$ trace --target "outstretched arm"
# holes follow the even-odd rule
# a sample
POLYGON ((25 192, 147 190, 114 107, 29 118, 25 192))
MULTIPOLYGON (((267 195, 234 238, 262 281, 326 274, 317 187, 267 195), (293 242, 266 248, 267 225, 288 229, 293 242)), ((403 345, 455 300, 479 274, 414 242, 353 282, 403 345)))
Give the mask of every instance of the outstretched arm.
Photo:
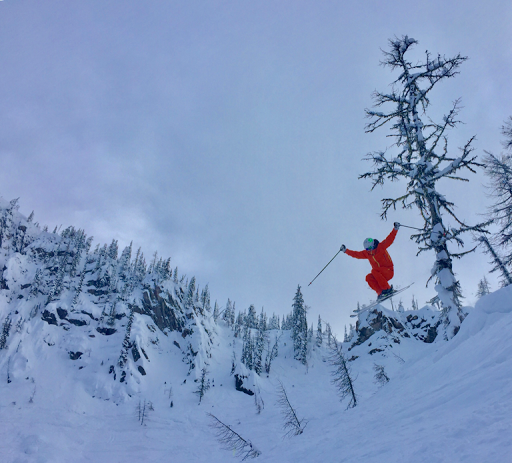
POLYGON ((367 259, 367 255, 366 251, 354 251, 346 249, 345 254, 357 259, 367 259))
POLYGON ((379 244, 379 247, 386 249, 393 243, 395 238, 397 234, 398 229, 395 227, 394 227, 390 234, 379 244))

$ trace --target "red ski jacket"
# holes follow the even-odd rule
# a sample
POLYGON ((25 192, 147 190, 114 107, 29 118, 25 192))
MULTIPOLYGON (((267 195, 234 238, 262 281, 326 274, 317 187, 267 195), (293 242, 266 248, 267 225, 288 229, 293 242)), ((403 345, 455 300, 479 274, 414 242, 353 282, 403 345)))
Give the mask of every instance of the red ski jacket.
POLYGON ((391 233, 383 241, 378 244, 377 249, 369 251, 365 250, 361 251, 352 251, 347 249, 345 253, 350 256, 359 259, 368 259, 372 267, 376 269, 383 268, 393 268, 393 262, 387 250, 388 247, 393 243, 397 233, 397 229, 393 229, 391 233))

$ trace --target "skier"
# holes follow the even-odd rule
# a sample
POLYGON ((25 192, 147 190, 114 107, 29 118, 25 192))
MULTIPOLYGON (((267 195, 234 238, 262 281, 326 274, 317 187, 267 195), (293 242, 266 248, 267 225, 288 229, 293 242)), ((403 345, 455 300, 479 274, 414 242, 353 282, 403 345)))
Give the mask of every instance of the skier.
POLYGON ((341 251, 354 258, 361 259, 368 259, 372 267, 371 273, 366 276, 366 280, 369 285, 378 295, 377 300, 387 297, 393 292, 393 287, 389 285, 388 281, 392 279, 394 275, 394 269, 392 260, 386 249, 393 243, 400 225, 398 222, 395 222, 393 229, 383 242, 379 242, 378 240, 370 238, 365 239, 363 244, 365 251, 356 251, 348 250, 345 245, 341 245, 341 251))

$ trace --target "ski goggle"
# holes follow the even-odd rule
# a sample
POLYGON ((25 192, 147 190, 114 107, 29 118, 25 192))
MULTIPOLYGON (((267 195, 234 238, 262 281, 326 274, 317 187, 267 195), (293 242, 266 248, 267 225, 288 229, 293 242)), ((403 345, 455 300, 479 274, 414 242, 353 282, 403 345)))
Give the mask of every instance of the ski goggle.
POLYGON ((367 238, 364 243, 364 246, 367 251, 372 250, 373 250, 374 246, 374 240, 371 238, 367 238))

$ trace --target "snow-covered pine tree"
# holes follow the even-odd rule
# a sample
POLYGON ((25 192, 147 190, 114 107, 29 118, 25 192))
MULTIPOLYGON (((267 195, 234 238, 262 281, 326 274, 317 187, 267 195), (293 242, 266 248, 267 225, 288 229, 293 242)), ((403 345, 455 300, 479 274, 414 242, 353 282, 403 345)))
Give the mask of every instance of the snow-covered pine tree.
POLYGON ((247 325, 245 325, 243 335, 243 345, 242 349, 241 362, 246 365, 248 369, 252 370, 254 365, 253 358, 254 360, 254 345, 251 330, 247 325))
POLYGON ((217 301, 215 301, 214 305, 213 318, 216 323, 219 319, 220 313, 219 307, 217 301))
POLYGON ((326 326, 325 333, 326 333, 325 335, 327 339, 327 345, 330 349, 332 342, 333 337, 332 335, 332 331, 329 323, 327 323, 326 326))
POLYGON ((317 328, 316 340, 316 344, 319 348, 322 344, 323 338, 322 327, 322 323, 320 315, 319 314, 317 328))
POLYGON ((405 181, 405 190, 398 197, 382 199, 382 218, 386 220, 389 210, 400 206, 405 209, 416 207, 423 221, 422 231, 410 237, 418 243, 419 253, 433 249, 436 255, 431 278, 435 278, 437 295, 436 299, 442 305, 445 330, 444 337, 449 338, 456 334, 465 315, 461 306, 461 290, 452 268, 453 258, 459 258, 467 252, 453 253, 448 247, 448 243, 453 242, 460 246, 464 245, 460 235, 469 232, 485 232, 486 223, 469 226, 455 214, 454 205, 439 190, 439 182, 449 180, 468 181, 459 174, 460 169, 475 173, 475 168, 481 166, 472 154, 473 137, 461 148, 458 156, 448 154, 446 131, 458 125, 459 100, 455 101, 452 108, 439 124, 430 120, 425 124, 419 116, 425 113, 430 104, 429 93, 439 81, 457 76, 459 67, 467 58, 459 54, 451 59, 439 56, 433 58, 427 50, 425 61, 412 63, 406 56, 411 47, 419 42, 406 36, 389 41, 390 51, 385 51, 383 64, 400 73, 398 78, 394 81, 391 93, 374 92, 375 107, 392 106, 388 111, 365 110, 371 120, 366 127, 366 132, 372 132, 390 122, 397 152, 381 151, 368 154, 366 159, 373 162, 375 168, 359 177, 372 179, 372 189, 389 181, 405 181), (447 216, 454 225, 445 224, 447 216))
MULTIPOLYGON (((210 297, 209 289, 207 284, 201 293, 200 300, 203 313, 212 311, 211 310, 210 297)), ((217 321, 218 316, 214 319, 217 321)))
POLYGON ((245 319, 245 324, 250 328, 256 329, 258 326, 258 319, 255 307, 251 304, 248 310, 248 313, 245 319))
POLYGON ((263 353, 265 345, 266 335, 261 323, 257 335, 255 344, 254 355, 254 369, 257 374, 261 375, 263 368, 263 353))
POLYGON ((263 307, 259 317, 258 324, 258 329, 264 331, 268 330, 267 329, 267 325, 268 325, 266 313, 264 312, 263 307))
POLYGON ((240 337, 244 323, 244 318, 242 312, 239 312, 234 325, 234 336, 236 337, 240 337))
POLYGON ((476 296, 479 298, 486 295, 490 293, 490 285, 486 277, 484 276, 479 282, 477 291, 476 296))
POLYGON ((230 299, 228 298, 225 308, 222 314, 222 318, 226 323, 229 326, 231 326, 231 318, 232 304, 230 299))
POLYGON ((307 350, 308 332, 306 308, 301 291, 301 288, 299 284, 294 298, 293 309, 293 316, 292 337, 294 344, 294 358, 300 361, 301 363, 306 364, 307 360, 307 350))

